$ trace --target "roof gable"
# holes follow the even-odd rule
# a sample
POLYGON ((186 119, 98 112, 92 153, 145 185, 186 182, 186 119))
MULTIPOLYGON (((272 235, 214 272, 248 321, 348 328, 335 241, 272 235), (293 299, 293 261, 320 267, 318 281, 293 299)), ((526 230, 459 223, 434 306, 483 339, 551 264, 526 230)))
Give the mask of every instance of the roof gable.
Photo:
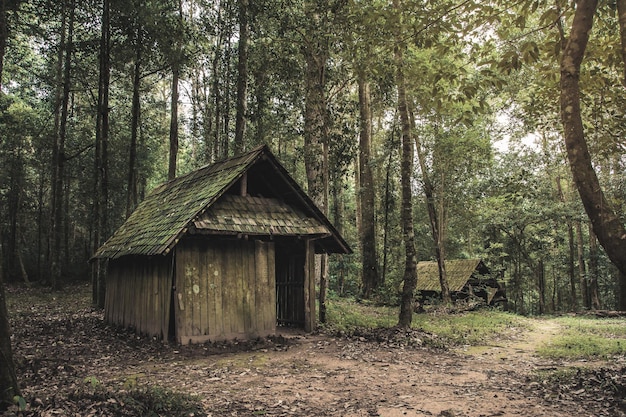
POLYGON ((225 194, 212 205, 206 212, 193 222, 195 229, 191 232, 205 233, 267 235, 299 236, 304 235, 330 235, 329 229, 316 219, 278 199, 225 194))
POLYGON ((274 157, 267 146, 263 145, 245 154, 209 165, 158 186, 137 208, 107 242, 98 249, 94 257, 99 258, 116 258, 127 255, 148 255, 167 254, 190 228, 197 227, 194 223, 200 220, 206 211, 233 187, 244 175, 261 162, 268 164, 268 172, 271 178, 265 180, 268 184, 266 188, 271 189, 272 183, 288 191, 291 199, 295 202, 299 202, 300 209, 324 227, 330 236, 319 242, 329 252, 349 253, 351 249, 326 218, 274 157))
MULTIPOLYGON (((446 260, 445 263, 447 279, 450 291, 461 291, 465 285, 470 279, 475 271, 482 273, 487 273, 488 269, 480 259, 461 259, 459 260, 446 260)), ((417 273, 418 277, 416 290, 423 291, 442 291, 440 286, 438 265, 436 261, 424 261, 417 264, 417 273)))

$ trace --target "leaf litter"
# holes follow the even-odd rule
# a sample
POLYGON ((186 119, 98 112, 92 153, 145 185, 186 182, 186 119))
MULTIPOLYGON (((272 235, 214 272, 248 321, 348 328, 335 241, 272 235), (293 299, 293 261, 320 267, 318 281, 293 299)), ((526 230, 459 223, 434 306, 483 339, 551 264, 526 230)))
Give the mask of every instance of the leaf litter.
POLYGON ((79 283, 57 293, 18 287, 7 287, 7 303, 13 331, 12 341, 17 373, 27 405, 25 411, 9 410, 5 415, 42 416, 128 416, 135 415, 200 416, 460 416, 626 416, 626 368, 618 365, 575 369, 553 379, 536 370, 559 369, 563 364, 548 364, 530 356, 470 355, 447 349, 431 334, 413 329, 358 329, 349 333, 334 332, 309 334, 279 327, 278 336, 246 341, 234 341, 183 346, 165 343, 104 323, 102 312, 90 306, 90 287, 79 283))

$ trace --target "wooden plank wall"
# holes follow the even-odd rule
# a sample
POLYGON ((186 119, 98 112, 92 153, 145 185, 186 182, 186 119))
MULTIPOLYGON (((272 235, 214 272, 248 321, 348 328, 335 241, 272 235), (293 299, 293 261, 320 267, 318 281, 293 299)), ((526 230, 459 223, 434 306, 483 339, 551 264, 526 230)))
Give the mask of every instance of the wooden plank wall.
POLYGON ((316 263, 314 241, 308 238, 305 243, 305 264, 304 289, 305 317, 304 330, 307 332, 312 332, 316 327, 316 263))
POLYGON ((155 257, 135 257, 110 260, 107 270, 107 287, 105 301, 105 318, 109 323, 134 328, 137 333, 156 337, 160 339, 167 339, 168 335, 170 307, 170 299, 172 283, 172 256, 157 256, 155 257))
POLYGON ((178 341, 183 344, 207 341, 207 340, 244 339, 274 334, 276 321, 275 302, 274 244, 257 241, 237 240, 212 240, 190 239, 180 242, 176 249, 176 297, 175 302, 176 330, 178 341))

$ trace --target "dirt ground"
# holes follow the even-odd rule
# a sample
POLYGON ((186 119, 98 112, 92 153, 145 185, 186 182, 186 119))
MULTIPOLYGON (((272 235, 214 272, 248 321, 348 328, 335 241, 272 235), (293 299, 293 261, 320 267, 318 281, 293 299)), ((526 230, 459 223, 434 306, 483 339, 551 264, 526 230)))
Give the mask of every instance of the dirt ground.
POLYGON ((602 363, 565 363, 542 360, 533 355, 534 348, 559 332, 558 324, 549 320, 537 321, 533 329, 520 329, 512 336, 489 346, 436 350, 423 347, 423 338, 429 336, 417 331, 406 332, 395 329, 360 332, 354 335, 305 334, 284 328, 277 337, 249 342, 235 342, 189 346, 176 346, 136 336, 131 332, 105 325, 100 312, 89 307, 89 287, 83 286, 69 293, 36 295, 38 290, 8 289, 8 307, 14 330, 13 345, 18 374, 28 406, 25 416, 94 416, 115 415, 123 400, 118 394, 138 386, 155 385, 198 396, 208 416, 442 416, 446 417, 511 416, 624 416, 625 367, 621 360, 602 363), (556 370, 570 365, 582 370, 565 382, 542 381, 536 377, 538 370, 556 370), (109 398, 84 395, 95 384, 113 393, 109 398))

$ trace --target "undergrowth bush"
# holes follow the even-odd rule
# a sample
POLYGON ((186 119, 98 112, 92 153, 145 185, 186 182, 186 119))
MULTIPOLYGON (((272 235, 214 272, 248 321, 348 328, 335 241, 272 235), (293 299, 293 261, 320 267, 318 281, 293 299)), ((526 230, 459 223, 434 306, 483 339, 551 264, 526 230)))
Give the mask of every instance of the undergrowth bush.
POLYGON ((100 415, 134 416, 155 417, 163 416, 180 417, 198 417, 207 416, 199 399, 195 396, 177 392, 158 386, 135 387, 129 390, 116 390, 107 387, 92 377, 89 377, 84 385, 80 387, 69 396, 69 400, 82 404, 83 411, 98 411, 100 415))

